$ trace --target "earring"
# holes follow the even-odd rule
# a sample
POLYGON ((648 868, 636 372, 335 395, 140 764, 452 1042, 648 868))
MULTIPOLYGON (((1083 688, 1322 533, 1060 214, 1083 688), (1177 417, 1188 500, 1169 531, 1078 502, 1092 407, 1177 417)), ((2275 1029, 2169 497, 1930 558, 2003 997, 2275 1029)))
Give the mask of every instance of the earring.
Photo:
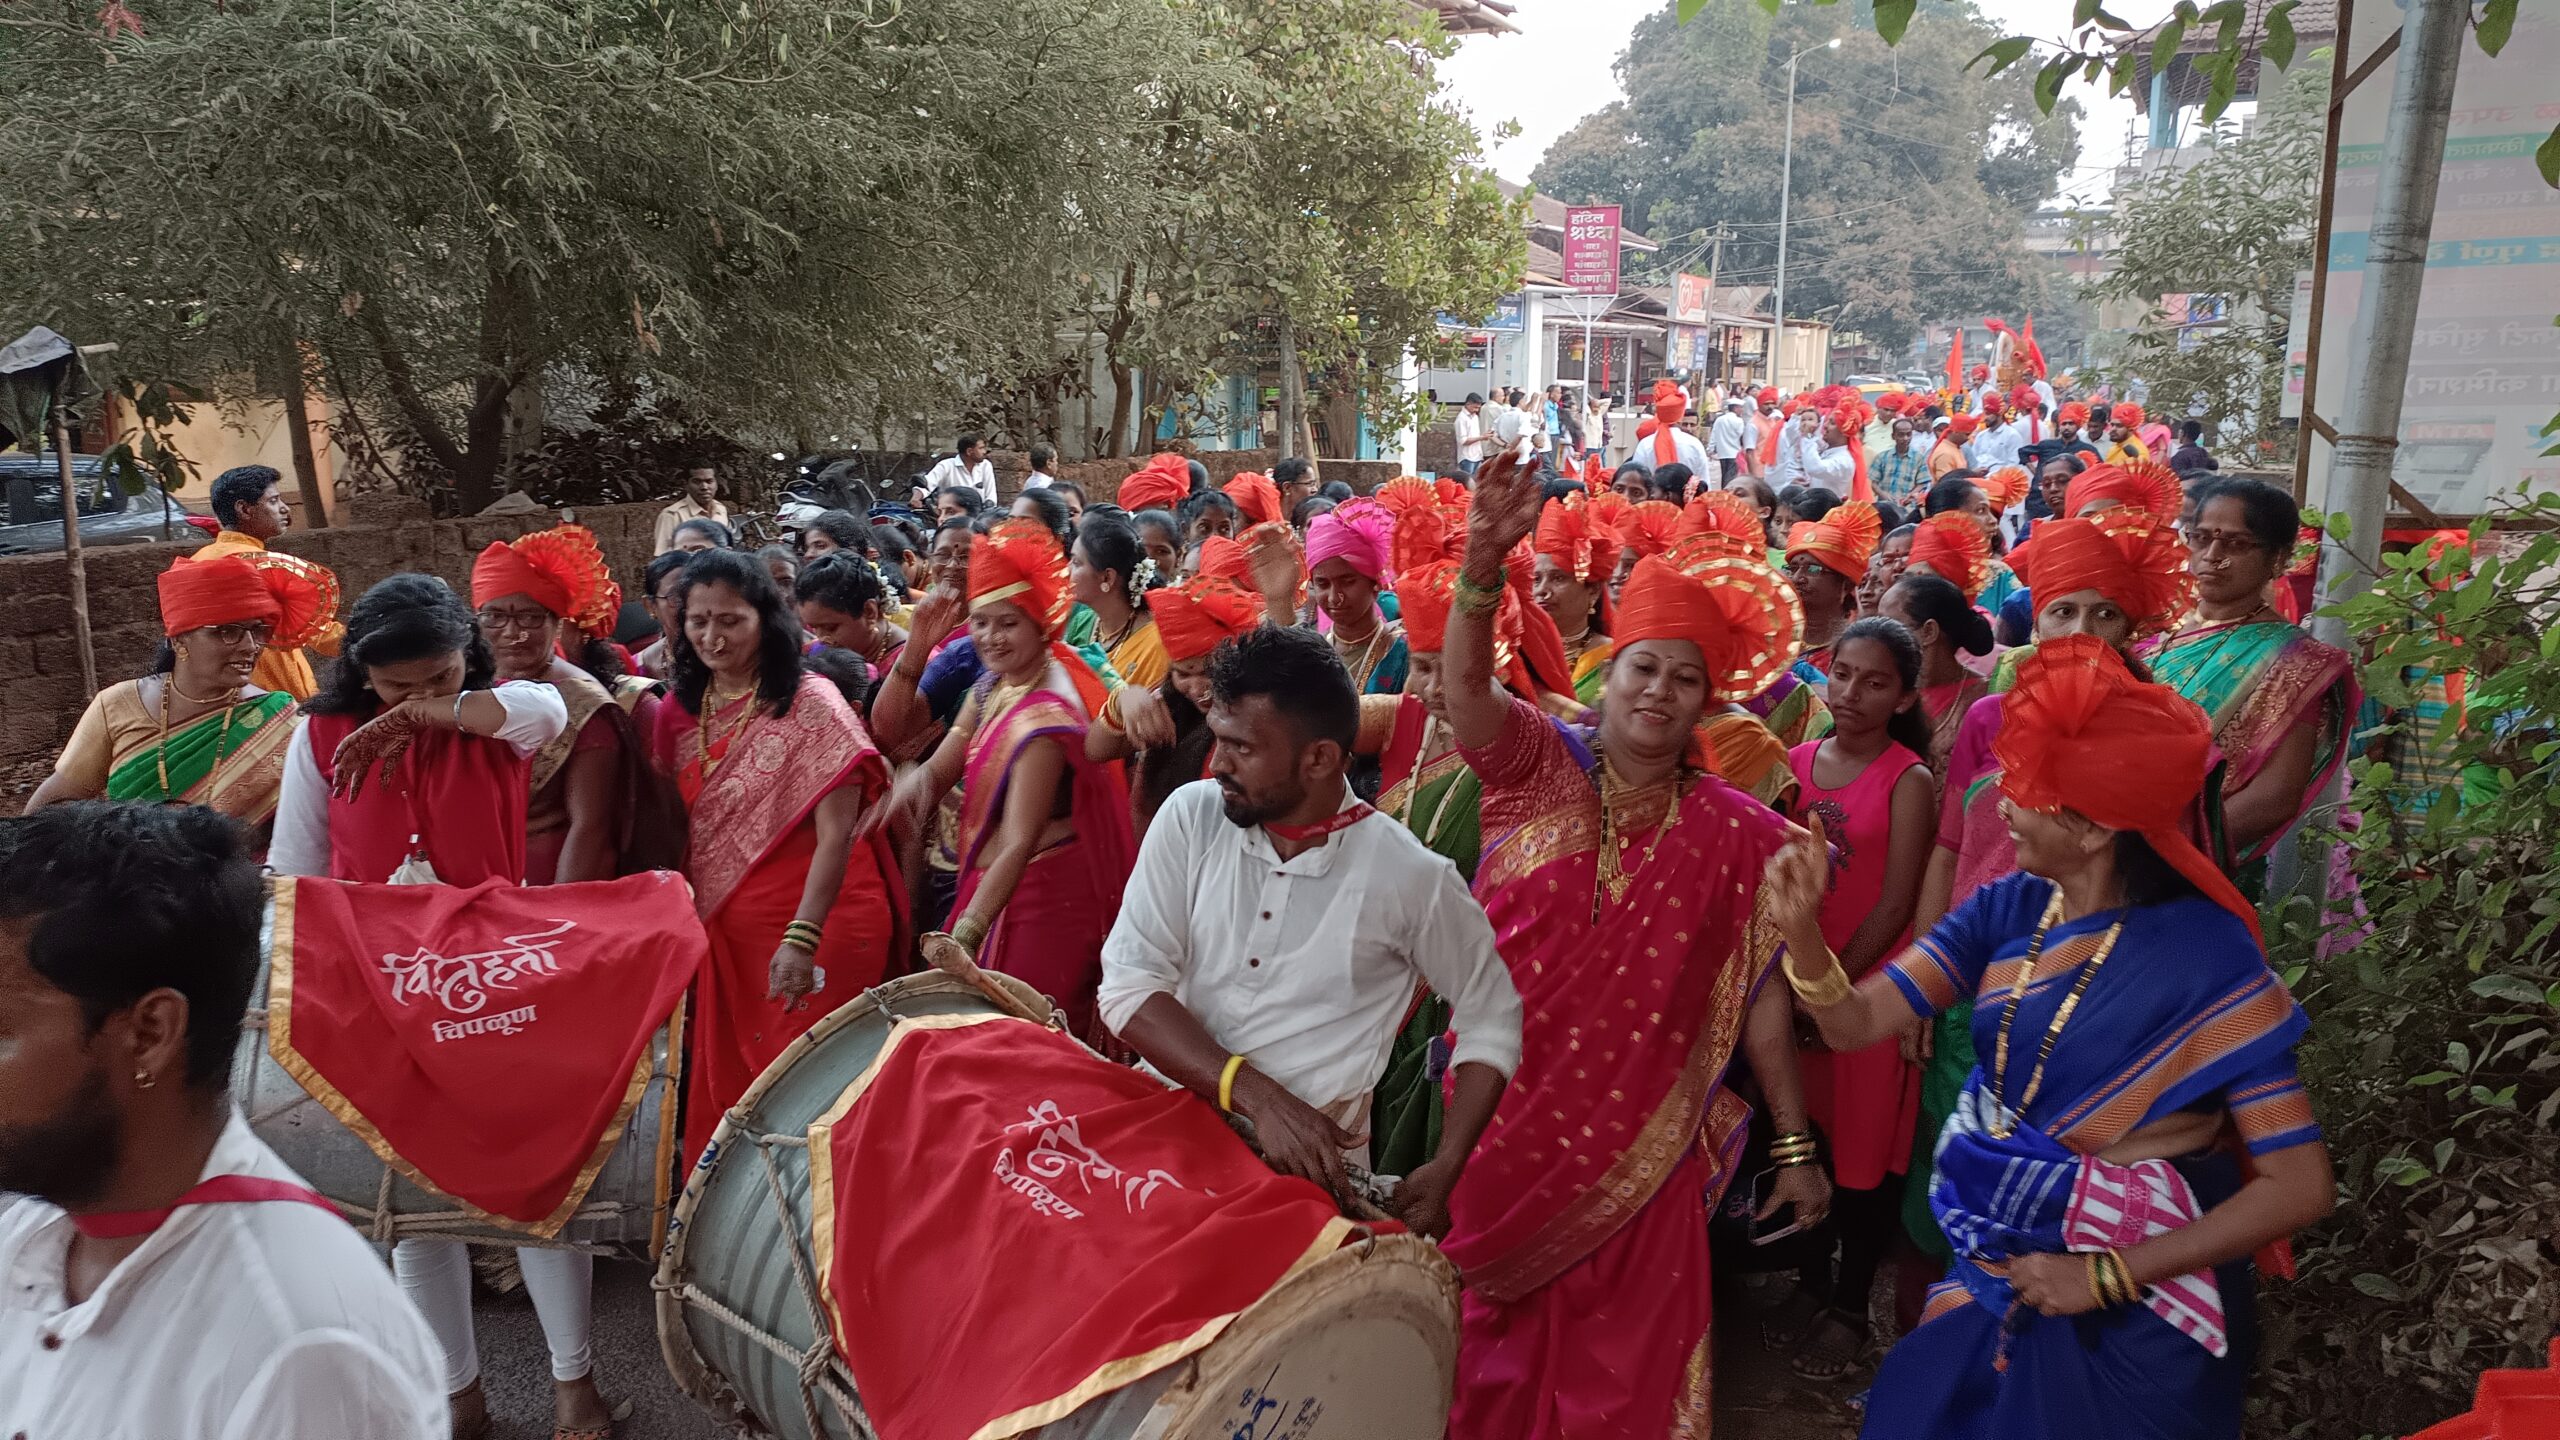
POLYGON ((187 648, 183 645, 175 645, 174 650, 175 657, 182 662, 188 658, 189 652, 187 648))
POLYGON ((156 1083, 156 1078, 147 1070, 136 1070, 133 1081, 138 1089, 151 1089, 156 1083))

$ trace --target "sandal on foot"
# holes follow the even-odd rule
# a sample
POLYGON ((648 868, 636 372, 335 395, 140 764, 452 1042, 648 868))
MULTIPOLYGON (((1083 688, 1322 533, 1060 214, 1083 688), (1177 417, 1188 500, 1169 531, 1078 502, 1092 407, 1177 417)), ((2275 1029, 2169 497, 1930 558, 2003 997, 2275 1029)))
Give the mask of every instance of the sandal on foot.
POLYGON ((634 1402, 627 1399, 611 1406, 608 1422, 602 1426, 575 1428, 555 1426, 551 1440, 612 1440, 618 1422, 629 1419, 634 1410, 634 1402))
POLYGON ((1805 1341, 1827 1311, 1823 1301, 1800 1286, 1792 1286, 1786 1298, 1762 1316, 1760 1330, 1762 1345, 1771 1352, 1782 1352, 1794 1349, 1805 1341))
POLYGON ((1849 1374, 1866 1354, 1870 1337, 1867 1327, 1837 1309, 1825 1309, 1805 1336, 1789 1365, 1798 1378, 1820 1382, 1835 1381, 1849 1374))

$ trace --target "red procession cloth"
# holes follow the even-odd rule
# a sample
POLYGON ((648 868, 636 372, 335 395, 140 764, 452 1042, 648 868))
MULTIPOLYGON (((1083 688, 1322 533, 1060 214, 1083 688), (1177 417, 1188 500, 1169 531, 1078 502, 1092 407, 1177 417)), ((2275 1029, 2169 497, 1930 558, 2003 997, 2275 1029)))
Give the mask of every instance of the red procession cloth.
POLYGON ((579 1207, 650 1079, 650 1037, 668 1019, 707 952, 688 886, 668 871, 606 881, 525 888, 497 881, 470 888, 352 884, 309 877, 276 881, 269 995, 269 1050, 279 1064, 390 1166, 480 1212, 553 1236, 579 1207))
POLYGON ((328 802, 331 877, 341 880, 383 883, 416 851, 423 851, 439 879, 449 885, 469 885, 492 879, 521 884, 526 872, 526 825, 531 761, 510 743, 490 737, 432 728, 417 735, 387 784, 372 774, 354 799, 334 793, 337 746, 372 715, 311 715, 307 721, 312 754, 322 779, 334 787, 328 802))
POLYGON ((954 1015, 900 1021, 877 1058, 809 1131, 812 1233, 835 1339, 879 1433, 897 1440, 998 1440, 1038 1428, 1209 1345, 1239 1314, 1289 1276, 1363 1233, 1312 1183, 1275 1174, 1199 1099, 1134 1070, 1109 1064, 1048 1028, 1003 1015, 954 1015))

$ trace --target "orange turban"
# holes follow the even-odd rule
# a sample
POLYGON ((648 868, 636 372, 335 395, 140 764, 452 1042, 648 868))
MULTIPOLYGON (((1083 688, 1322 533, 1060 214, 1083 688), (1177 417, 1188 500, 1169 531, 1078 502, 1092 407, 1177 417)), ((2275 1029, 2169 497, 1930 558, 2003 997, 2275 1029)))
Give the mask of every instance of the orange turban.
POLYGON ((1653 454, 1657 466, 1677 463, 1679 453, 1676 442, 1677 426, 1686 413, 1687 401, 1674 390, 1658 387, 1653 409, 1657 427, 1653 436, 1653 454))
POLYGON ((1009 518, 972 543, 967 594, 972 612, 1000 601, 1009 601, 1026 613, 1041 630, 1044 638, 1054 641, 1064 632, 1073 602, 1068 589, 1068 561, 1055 533, 1035 519, 1009 518))
POLYGON ((1178 586, 1161 588, 1148 594, 1148 611, 1154 616, 1162 645, 1171 661, 1183 662, 1204 658, 1224 640, 1249 634, 1261 624, 1265 614, 1262 598, 1239 580, 1223 575, 1202 575, 1178 586))
POLYGON ((1995 513, 2003 512, 2025 500, 2034 479, 2025 466, 2013 465, 1998 465, 1977 480, 1995 513))
POLYGON ((1863 579, 1870 560, 1883 535, 1881 515, 1872 503, 1852 500, 1838 505, 1821 520, 1795 526, 1788 536, 1786 554, 1791 563, 1800 554, 1809 555, 1853 582, 1863 579))
POLYGON ((2110 407, 2110 426, 2122 424, 2129 430, 2140 428, 2146 421, 2145 411, 2141 405, 2131 402, 2121 402, 2110 407))
POLYGON ((1980 404, 1981 413, 1986 417, 1995 417, 2004 413, 2006 408, 2006 402, 2001 394, 1994 392, 1982 396, 1980 404))
MULTIPOLYGON (((1439 559, 1401 575, 1397 592, 1408 648, 1415 653, 1436 654, 1443 650, 1461 568, 1456 560, 1439 559)), ((1535 703, 1540 697, 1539 686, 1524 655, 1532 642, 1528 626, 1547 617, 1515 587, 1507 585, 1494 618, 1493 655, 1495 677, 1512 692, 1535 703)), ((1553 641, 1557 659, 1561 658, 1561 640, 1553 641)), ((1553 637, 1550 619, 1546 638, 1553 637)))
POLYGON ((1265 523, 1284 520, 1279 493, 1273 481, 1261 472, 1241 472, 1223 488, 1224 493, 1234 500, 1248 522, 1265 523))
POLYGON ((2213 756, 2212 736, 2204 712, 2168 685, 2137 682, 2116 650, 2093 636, 2075 635, 2043 643, 2021 664, 1993 746, 2008 801, 2030 811, 2070 810, 2109 830, 2138 832, 2159 855, 2207 897, 2242 919, 2259 939, 2258 914, 2187 836, 2182 823, 2202 791, 2213 756))
POLYGON ((1250 584, 1252 568, 1249 553, 1238 541, 1225 536, 1211 535, 1201 543, 1198 563, 1192 578, 1218 576, 1250 584))
POLYGON ((182 557, 158 576, 157 587, 165 634, 172 637, 209 626, 263 622, 272 626, 282 613, 280 604, 257 570, 237 555, 199 561, 182 557))
POLYGON ((1151 457, 1145 466, 1122 481, 1117 493, 1117 504, 1131 512, 1155 508, 1170 509, 1189 496, 1191 487, 1188 463, 1182 456, 1171 452, 1159 452, 1151 457))
POLYGON ((1979 417, 1973 414, 1968 413, 1951 416, 1947 426, 1947 437, 1960 444, 1974 434, 1980 423, 1979 417))
POLYGON ((1621 543, 1614 531, 1595 526, 1585 505, 1554 498, 1544 505, 1535 534, 1535 552, 1554 560, 1580 584, 1597 585, 1614 575, 1621 543))
POLYGON ((1676 537, 1682 511, 1669 501, 1648 500, 1631 504, 1616 526, 1622 549, 1633 549, 1639 557, 1659 555, 1668 549, 1676 537))
POLYGON ((1687 503, 1682 512, 1676 535, 1681 541, 1700 536, 1719 537, 1737 557, 1765 560, 1768 537, 1756 506, 1727 490, 1705 490, 1687 503))
POLYGON ((1775 386, 1764 386, 1755 393, 1754 398, 1756 404, 1763 406, 1774 405, 1779 401, 1779 392, 1775 386))
POLYGON ((1406 569, 1443 558, 1457 558, 1453 553, 1463 534, 1463 525, 1455 522, 1436 485, 1413 477, 1401 477, 1378 488, 1373 497, 1392 517, 1393 529, 1389 545, 1389 563, 1399 576, 1406 569))
POLYGON ((2089 407, 2085 403, 2073 401, 2064 403, 2057 407, 2056 416, 2057 423, 2084 425, 2088 422, 2090 415, 2089 407))
POLYGON ((2171 525, 2129 508, 2088 517, 2041 521, 2028 542, 2010 553, 2009 565, 2033 591, 2038 604, 2082 590, 2096 590, 2134 617, 2134 637, 2168 631, 2194 602, 2188 548, 2171 525))
POLYGON ((476 608, 508 595, 524 594, 553 614, 592 634, 612 631, 622 596, 592 531, 580 525, 564 525, 506 542, 493 542, 476 558, 471 577, 471 600, 476 608))
MULTIPOLYGON (((236 556, 250 565, 280 606, 268 644, 273 649, 299 649, 320 640, 334 625, 341 595, 339 582, 332 569, 280 550, 244 552, 236 556)), ((619 586, 612 590, 615 611, 619 612, 619 586)))
POLYGON ((1989 542, 1982 528, 1971 515, 1951 511, 1928 517, 1917 525, 1908 559, 1909 566, 1926 566, 1929 572, 1955 585, 1968 603, 1975 601, 1989 582, 1993 568, 1989 542))
POLYGON ((1668 552, 1640 559, 1621 594, 1615 638, 1619 651, 1644 640, 1681 639, 1696 644, 1708 670, 1713 701, 1736 703, 1765 691, 1793 662, 1802 625, 1802 610, 1790 586, 1768 565, 1730 555, 1713 536, 1682 541, 1668 552))
POLYGON ((2091 466, 2068 483, 2064 509, 2067 516, 2080 517, 2088 505, 2105 502, 2142 512, 2162 521, 2176 521, 2184 506, 2182 479, 2167 465, 2152 461, 2133 461, 2123 464, 2100 464, 2091 466))

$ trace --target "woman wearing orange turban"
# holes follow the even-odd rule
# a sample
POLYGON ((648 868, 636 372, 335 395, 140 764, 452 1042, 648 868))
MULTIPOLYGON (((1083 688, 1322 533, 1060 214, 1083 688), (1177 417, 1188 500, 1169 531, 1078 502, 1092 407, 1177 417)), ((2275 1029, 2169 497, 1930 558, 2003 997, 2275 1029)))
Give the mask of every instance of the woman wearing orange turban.
POLYGON ((1836 506, 1819 521, 1800 522, 1790 530, 1786 544, 1787 574, 1802 602, 1805 618, 1799 673, 1810 683, 1819 684, 1826 680, 1831 640, 1854 616, 1854 587, 1865 577, 1871 557, 1882 538, 1882 517, 1871 502, 1849 501, 1836 506))
MULTIPOLYGON (((1071 605, 1067 558, 1056 535, 1038 521, 1016 518, 1001 523, 971 546, 967 593, 970 636, 985 671, 928 762, 900 780, 888 815, 921 821, 954 785, 960 785, 958 893, 949 930, 924 937, 927 959, 948 951, 1023 980, 1058 1002, 1076 1036, 1090 1033, 1101 953, 1134 857, 1127 790, 1119 766, 1090 760, 1085 735, 1107 700, 1101 679, 1063 639, 1071 605)), ((916 639, 928 649, 940 640, 921 611, 916 639)))
POLYGON ((1624 546, 1613 526, 1603 523, 1587 503, 1555 498, 1545 504, 1535 536, 1535 598, 1557 628, 1569 670, 1571 691, 1585 706, 1596 705, 1613 645, 1610 638, 1609 582, 1614 578, 1624 546))
POLYGON ((2015 834, 2018 870, 1983 887, 1886 967, 1852 987, 1817 923, 1832 864, 1818 826, 1771 865, 1763 890, 1786 940, 1788 980, 1834 1050, 1854 1050, 1971 1001, 1972 1069, 1937 1142, 1932 1212, 1955 1257, 1952 1278, 1932 1291, 1922 1320, 1884 1360, 1869 1400, 1867 1435, 1985 1439, 2051 1433, 2056 1416, 2092 1440, 2239 1434, 2251 1356, 2254 1253, 2327 1214, 2336 1197, 2331 1163, 2295 1064, 2306 1018, 2268 966, 2253 909, 2193 844, 2184 826, 2204 787, 2213 749, 2202 712, 2167 686, 2141 682, 2107 639, 2082 633, 2048 639, 2021 669, 1997 748, 2005 826, 2015 834), (2247 1150, 2246 1164, 2214 1142, 2229 1133, 2247 1150))
MULTIPOLYGON (((2166 632, 2189 606, 2193 592, 2185 545, 2172 527, 2127 509, 2090 518, 2040 522, 2032 541, 2011 553, 2011 563, 2034 590, 2037 642, 2089 634, 2127 656, 2139 639, 2166 632)), ((2005 717, 2004 696, 1995 693, 1972 703, 1961 722, 1943 783, 1935 848, 1923 880, 1914 930, 1922 931, 1992 880, 2016 869, 2019 852, 2001 810, 1997 745, 2005 717)), ((1962 1004, 1939 1023, 1931 1068, 1924 1074, 1922 1132, 1915 1144, 1914 1181, 1925 1179, 1928 1148, 1972 1056, 1962 1004)), ((1944 1255, 1945 1243, 1925 1217, 1906 1207, 1906 1225, 1925 1248, 1944 1255)), ((2197 834, 2204 830, 2200 812, 2195 818, 2197 834)))
POLYGON ((1953 583, 1968 603, 1977 602, 1990 579, 1993 560, 1989 542, 1973 516, 1950 510, 1924 519, 1914 530, 1905 569, 1930 574, 1953 583))
POLYGON ((89 702, 49 776, 40 784, 25 809, 82 799, 205 805, 260 828, 274 816, 296 710, 293 697, 251 683, 267 646, 300 647, 333 619, 336 591, 330 572, 274 551, 201 560, 178 559, 157 581, 165 642, 150 675, 105 687, 89 702))
POLYGON ((559 692, 569 711, 568 729, 532 755, 525 883, 534 885, 608 879, 622 872, 623 849, 637 839, 632 829, 641 800, 634 766, 642 747, 635 720, 655 726, 655 699, 648 717, 625 716, 610 686, 622 677, 618 659, 607 645, 590 640, 582 653, 585 669, 562 656, 565 626, 592 637, 610 632, 622 595, 593 534, 583 526, 565 525, 488 546, 473 564, 471 596, 501 679, 547 683, 559 692))
POLYGON ((2180 518, 2184 505, 2183 479, 2167 465, 2145 460, 2137 459, 2091 466, 2070 480, 2066 489, 2064 512, 2081 518, 2120 506, 2137 510, 2158 519, 2173 522, 2180 518))
POLYGON ((1154 814, 1177 787, 1204 778, 1213 740, 1204 722, 1209 693, 1208 670, 1211 653, 1225 640, 1247 634, 1266 621, 1265 600, 1247 584, 1243 546, 1216 536, 1212 542, 1235 552, 1235 572, 1198 575, 1184 584, 1159 588, 1150 594, 1150 610, 1168 662, 1160 685, 1127 684, 1114 692, 1086 734, 1086 757, 1100 764, 1137 757, 1130 785, 1133 802, 1133 842, 1142 841, 1154 814))
MULTIPOLYGON (((1766 981, 1776 955, 1752 927, 1760 866, 1784 844, 1785 826, 1769 809, 1697 768, 1696 729, 1707 708, 1756 694, 1786 669, 1795 648, 1783 584, 1765 565, 1719 553, 1642 558, 1619 599, 1617 645, 1596 730, 1559 726, 1536 705, 1495 688, 1495 639, 1506 555, 1538 522, 1538 489, 1527 471, 1493 466, 1479 473, 1466 559, 1455 583, 1444 651, 1449 723, 1483 787, 1485 849, 1475 881, 1526 1012, 1522 1058, 1492 1122, 1503 1142, 1479 1147, 1455 1187, 1443 1251, 1465 1275, 1459 1372, 1450 1432, 1482 1440, 1668 1435, 1707 1425, 1713 1307, 1708 1236, 1698 1206, 1721 1203, 1746 1110, 1724 1085, 1737 1048, 1746 1052, 1776 1129, 1793 1136, 1807 1128, 1786 997, 1766 981)), ((1818 1166, 1781 1169, 1764 1213, 1792 1204, 1798 1220, 1819 1220, 1829 1200, 1818 1166)))
POLYGON ((1235 501, 1248 525, 1278 522, 1286 519, 1276 485, 1269 477, 1258 472, 1242 472, 1222 488, 1225 494, 1235 501))

